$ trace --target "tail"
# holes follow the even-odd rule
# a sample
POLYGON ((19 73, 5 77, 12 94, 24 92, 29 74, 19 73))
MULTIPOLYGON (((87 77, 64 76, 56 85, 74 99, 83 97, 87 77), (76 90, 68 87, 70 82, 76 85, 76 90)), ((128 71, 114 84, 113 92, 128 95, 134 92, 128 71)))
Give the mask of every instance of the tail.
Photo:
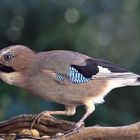
POLYGON ((104 74, 96 75, 96 78, 99 80, 105 79, 111 81, 112 88, 115 88, 127 86, 140 86, 140 75, 130 72, 125 72, 121 73, 108 73, 104 74))
POLYGON ((138 75, 136 81, 137 85, 140 85, 140 75, 138 75))
POLYGON ((130 72, 126 72, 128 73, 123 73, 119 75, 116 76, 117 79, 118 77, 118 83, 119 83, 120 80, 120 85, 118 84, 119 88, 120 87, 127 86, 140 86, 140 75, 130 72))

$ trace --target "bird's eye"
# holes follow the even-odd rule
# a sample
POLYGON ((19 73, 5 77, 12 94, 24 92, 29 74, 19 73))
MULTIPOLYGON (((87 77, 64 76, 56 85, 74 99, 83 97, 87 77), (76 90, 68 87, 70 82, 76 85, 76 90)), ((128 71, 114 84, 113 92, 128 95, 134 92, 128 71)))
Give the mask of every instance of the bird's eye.
POLYGON ((4 60, 6 61, 10 61, 13 57, 13 56, 9 51, 7 54, 6 52, 3 56, 4 60))

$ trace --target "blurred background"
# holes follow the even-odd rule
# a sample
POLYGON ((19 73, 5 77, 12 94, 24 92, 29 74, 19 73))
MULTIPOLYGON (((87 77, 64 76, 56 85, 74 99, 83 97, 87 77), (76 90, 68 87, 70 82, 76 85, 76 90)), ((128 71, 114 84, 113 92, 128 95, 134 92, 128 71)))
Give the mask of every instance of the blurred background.
MULTIPOLYGON (((0 49, 9 46, 7 45, 20 44, 25 45, 37 51, 47 51, 57 49, 61 49, 77 51, 88 55, 94 57, 106 59, 119 64, 132 71, 140 74, 140 4, 140 0, 105 0, 107 1, 99 0, 71 0, 67 1, 65 0, 57 1, 59 0, 1 0, 0 5, 0 49)), ((140 121, 140 87, 126 87, 113 90, 109 95, 105 97, 105 103, 96 106, 96 111, 91 115, 90 115, 86 121, 87 126, 96 124, 108 126, 124 125, 140 121)), ((19 88, 12 86, 10 86, 1 81, 0 84, 0 121, 8 119, 16 115, 31 113, 38 113, 44 110, 62 110, 65 108, 61 105, 47 102, 42 99, 31 95, 19 88)), ((76 115, 71 117, 57 116, 60 118, 74 121, 78 121, 85 111, 83 107, 78 107, 76 115)))

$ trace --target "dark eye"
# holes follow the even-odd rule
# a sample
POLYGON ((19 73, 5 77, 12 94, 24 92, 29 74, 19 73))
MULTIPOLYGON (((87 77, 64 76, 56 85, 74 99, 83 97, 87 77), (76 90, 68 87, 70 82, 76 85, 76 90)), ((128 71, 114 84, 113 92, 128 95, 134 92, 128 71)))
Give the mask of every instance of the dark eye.
POLYGON ((13 57, 13 55, 9 52, 7 53, 5 53, 3 57, 5 61, 10 61, 13 57))

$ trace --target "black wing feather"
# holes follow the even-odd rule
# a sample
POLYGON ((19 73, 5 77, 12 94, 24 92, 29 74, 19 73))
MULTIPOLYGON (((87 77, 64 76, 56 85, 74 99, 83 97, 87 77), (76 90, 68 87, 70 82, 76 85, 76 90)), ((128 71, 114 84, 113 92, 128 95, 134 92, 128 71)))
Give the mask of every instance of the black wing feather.
POLYGON ((85 63, 86 61, 86 65, 84 66, 75 65, 71 65, 71 67, 75 68, 77 71, 87 78, 91 78, 92 76, 97 74, 99 71, 99 70, 96 63, 95 62, 90 60, 91 59, 86 59, 85 63))
POLYGON ((111 62, 101 59, 97 59, 91 60, 93 59, 88 59, 88 61, 93 61, 99 66, 101 66, 105 68, 109 68, 107 69, 111 71, 111 72, 118 73, 128 72, 128 70, 127 70, 121 66, 117 64, 115 64, 111 62))
POLYGON ((97 74, 99 71, 98 65, 99 66, 103 66, 101 67, 106 68, 112 72, 117 73, 129 72, 127 70, 118 65, 102 59, 86 59, 85 61, 86 65, 84 66, 83 66, 72 64, 71 67, 75 68, 77 71, 87 78, 91 78, 92 76, 97 74))

